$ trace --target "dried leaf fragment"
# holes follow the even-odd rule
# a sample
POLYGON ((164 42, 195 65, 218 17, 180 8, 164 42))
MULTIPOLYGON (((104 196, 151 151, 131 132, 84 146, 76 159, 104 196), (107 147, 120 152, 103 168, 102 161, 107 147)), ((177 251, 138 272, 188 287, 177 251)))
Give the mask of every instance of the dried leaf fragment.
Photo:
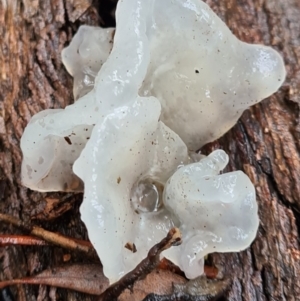
POLYGON ((101 264, 75 264, 71 265, 54 268, 52 268, 45 270, 39 274, 35 275, 35 276, 18 279, 9 280, 0 282, 0 289, 10 285, 17 284, 29 284, 46 285, 69 289, 89 294, 96 295, 100 295, 108 286, 108 282, 107 278, 103 275, 102 268, 101 264))
POLYGON ((174 284, 174 290, 173 294, 165 295, 159 295, 152 293, 145 297, 142 301, 170 301, 174 300, 179 301, 210 301, 215 300, 223 294, 229 286, 231 282, 227 279, 219 280, 212 280, 205 277, 207 276, 201 276, 184 284, 174 284))

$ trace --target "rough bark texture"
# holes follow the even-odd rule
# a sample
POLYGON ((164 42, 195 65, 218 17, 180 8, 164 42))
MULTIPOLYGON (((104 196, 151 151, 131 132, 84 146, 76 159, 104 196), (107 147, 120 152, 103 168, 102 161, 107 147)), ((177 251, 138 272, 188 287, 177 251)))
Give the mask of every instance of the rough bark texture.
MULTIPOLYGON (((287 80, 279 92, 244 113, 237 125, 222 138, 204 148, 204 153, 219 147, 225 149, 230 155, 229 170, 242 169, 248 174, 256 188, 261 222, 257 238, 250 249, 240 253, 212 255, 210 260, 221 268, 224 274, 233 279, 233 285, 223 300, 263 301, 268 300, 300 300, 300 251, 299 242, 300 220, 300 127, 299 123, 300 57, 300 0, 207 0, 207 2, 241 40, 269 45, 280 51, 284 58, 288 72, 287 80)), ((54 212, 49 212, 49 204, 57 199, 66 198, 65 194, 52 193, 44 194, 30 191, 20 184, 20 168, 21 156, 19 141, 24 128, 33 114, 47 108, 63 107, 72 102, 72 79, 61 64, 60 53, 81 24, 112 25, 113 19, 110 13, 116 1, 110 0, 95 1, 89 0, 23 0, 17 1, 3 0, 0 4, 0 142, 0 212, 8 213, 26 220, 36 218, 36 223, 48 229, 79 238, 86 238, 86 231, 79 217, 80 195, 68 195, 69 203, 62 202, 53 207, 54 212), (62 215, 52 221, 51 216, 62 215)), ((47 247, 10 247, 0 248, 0 280, 27 276, 63 262, 67 252, 59 248, 47 247)), ((10 288, 16 300, 50 300, 55 293, 53 289, 20 285, 10 288)), ((58 289, 56 293, 58 300, 92 300, 90 296, 58 289)), ((21 233, 13 227, 0 224, 0 233, 21 233)), ((87 261, 81 255, 72 254, 70 261, 77 262, 87 261)))

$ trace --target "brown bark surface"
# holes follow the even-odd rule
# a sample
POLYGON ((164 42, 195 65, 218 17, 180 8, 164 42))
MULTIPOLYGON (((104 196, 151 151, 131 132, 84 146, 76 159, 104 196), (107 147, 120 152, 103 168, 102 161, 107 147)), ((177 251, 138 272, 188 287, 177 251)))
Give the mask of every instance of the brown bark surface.
MULTIPOLYGON (((216 142, 204 147, 204 153, 219 147, 225 149, 230 155, 229 170, 240 169, 247 173, 256 188, 261 223, 257 237, 251 247, 244 252, 232 254, 215 254, 211 256, 212 263, 220 267, 225 275, 233 280, 232 286, 223 299, 232 301, 300 300, 300 251, 299 242, 300 220, 300 127, 299 123, 300 57, 300 0, 208 0, 206 1, 240 39, 247 42, 271 45, 283 55, 288 73, 287 80, 278 93, 246 111, 233 129, 216 142)), ((3 0, 0 4, 0 201, 0 211, 25 220, 35 219, 35 223, 47 229, 78 238, 87 238, 85 227, 80 220, 79 210, 81 195, 34 192, 22 187, 20 180, 20 165, 22 157, 19 142, 24 128, 32 115, 47 108, 63 107, 72 102, 72 79, 61 64, 60 51, 67 45, 81 24, 111 25, 114 0, 23 0, 17 1, 3 0), (54 221, 50 219, 59 215, 54 221)), ((0 249, 0 280, 32 275, 48 267, 63 263, 68 252, 58 247, 44 246, 33 247, 9 246, 0 249)), ((20 285, 10 288, 16 300, 53 300, 54 290, 42 286, 38 287, 20 285)), ((92 297, 59 288, 56 292, 57 300, 92 300, 92 297)), ((10 225, 0 224, 0 233, 24 233, 10 225)), ((84 256, 72 253, 70 262, 88 262, 84 256)))

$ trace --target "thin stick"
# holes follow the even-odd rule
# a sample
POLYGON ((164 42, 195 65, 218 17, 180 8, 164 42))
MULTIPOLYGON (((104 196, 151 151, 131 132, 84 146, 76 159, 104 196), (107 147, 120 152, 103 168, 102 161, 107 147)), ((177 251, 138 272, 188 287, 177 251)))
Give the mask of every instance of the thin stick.
POLYGON ((164 239, 160 242, 152 247, 148 253, 147 257, 138 264, 135 269, 130 272, 121 278, 120 280, 113 284, 100 296, 99 301, 115 301, 125 289, 130 287, 138 280, 143 277, 144 277, 157 267, 160 261, 160 256, 161 252, 173 246, 177 246, 181 244, 181 234, 178 228, 172 228, 164 239))
POLYGON ((4 222, 9 223, 26 231, 30 234, 35 236, 41 238, 47 242, 52 244, 57 245, 66 249, 74 251, 80 251, 86 253, 90 253, 90 254, 94 253, 94 250, 89 242, 83 243, 75 240, 69 237, 63 236, 63 235, 48 231, 40 227, 31 225, 20 220, 10 215, 0 213, 0 221, 4 222))
POLYGON ((35 245, 39 246, 44 245, 48 245, 48 244, 45 240, 31 236, 15 235, 0 235, 0 247, 2 247, 12 245, 25 245, 30 246, 35 245))

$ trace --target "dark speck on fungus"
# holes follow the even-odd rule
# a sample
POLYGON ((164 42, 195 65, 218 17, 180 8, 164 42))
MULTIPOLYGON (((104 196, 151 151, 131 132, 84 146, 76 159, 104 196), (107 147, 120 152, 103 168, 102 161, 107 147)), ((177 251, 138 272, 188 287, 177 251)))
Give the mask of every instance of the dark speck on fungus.
POLYGON ((71 139, 67 136, 65 136, 64 139, 69 145, 72 145, 71 139))

